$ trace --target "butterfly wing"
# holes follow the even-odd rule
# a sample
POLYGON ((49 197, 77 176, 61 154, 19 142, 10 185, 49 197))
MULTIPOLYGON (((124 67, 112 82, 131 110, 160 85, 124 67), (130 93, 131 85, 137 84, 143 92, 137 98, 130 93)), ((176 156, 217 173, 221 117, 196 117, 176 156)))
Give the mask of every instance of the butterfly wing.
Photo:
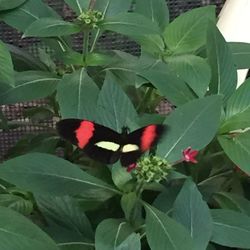
POLYGON ((101 125, 88 120, 72 119, 65 119, 57 122, 57 129, 60 136, 65 139, 69 141, 73 144, 77 146, 85 152, 88 157, 106 164, 111 164, 115 162, 119 159, 120 155, 121 139, 121 135, 111 129, 101 125))
POLYGON ((166 126, 162 125, 150 124, 152 125, 149 125, 134 131, 127 135, 125 143, 121 150, 121 158, 120 158, 122 166, 128 166, 131 164, 136 162, 141 155, 145 152, 149 150, 158 143, 159 140, 162 136, 166 130, 166 126))

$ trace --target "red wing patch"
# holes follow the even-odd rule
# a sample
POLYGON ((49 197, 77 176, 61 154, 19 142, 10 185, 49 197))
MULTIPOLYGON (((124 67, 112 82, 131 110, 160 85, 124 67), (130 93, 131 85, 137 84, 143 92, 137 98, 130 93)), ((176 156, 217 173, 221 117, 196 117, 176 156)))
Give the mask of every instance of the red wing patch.
POLYGON ((141 149, 143 152, 149 150, 151 147, 157 136, 157 126, 155 125, 150 125, 146 127, 143 132, 141 138, 141 149))
POLYGON ((82 149, 88 144, 89 140, 93 137, 95 128, 94 125, 94 123, 90 121, 85 120, 83 121, 82 121, 79 127, 75 132, 78 143, 78 147, 82 149))

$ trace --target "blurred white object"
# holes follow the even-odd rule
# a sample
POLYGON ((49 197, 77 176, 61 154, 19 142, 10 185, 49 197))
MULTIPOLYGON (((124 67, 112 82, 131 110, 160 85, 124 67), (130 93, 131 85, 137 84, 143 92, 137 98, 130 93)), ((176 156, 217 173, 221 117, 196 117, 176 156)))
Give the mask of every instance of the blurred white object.
MULTIPOLYGON (((250 43, 250 33, 249 29, 250 21, 250 0, 227 0, 224 5, 219 15, 219 19, 217 25, 227 42, 243 42, 250 43)), ((245 79, 247 75, 248 69, 237 70, 238 78, 238 82, 237 86, 239 86, 245 79)))

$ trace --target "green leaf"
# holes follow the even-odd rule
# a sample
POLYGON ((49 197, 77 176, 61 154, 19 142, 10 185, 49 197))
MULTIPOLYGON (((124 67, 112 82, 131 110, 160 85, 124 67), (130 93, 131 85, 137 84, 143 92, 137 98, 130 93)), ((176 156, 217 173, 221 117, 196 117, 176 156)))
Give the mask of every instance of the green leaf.
POLYGON ((140 235, 135 233, 133 233, 127 237, 119 246, 114 249, 116 250, 141 250, 141 248, 140 235))
POLYGON ((2 207, 0 207, 0 249, 13 250, 35 250, 33 249, 42 250, 58 250, 58 248, 53 240, 34 224, 26 218, 10 209, 2 207))
POLYGON ((220 94, 224 95, 225 100, 229 98, 232 94, 236 88, 237 82, 237 75, 236 68, 234 64, 232 54, 229 47, 224 38, 214 23, 210 23, 208 27, 207 40, 207 51, 208 61, 210 65, 212 72, 212 77, 209 88, 210 92, 216 94, 220 94))
POLYGON ((90 0, 64 0, 64 2, 65 2, 75 11, 77 15, 79 15, 83 12, 87 11, 88 8, 90 3, 90 0))
POLYGON ((30 26, 28 26, 23 35, 23 37, 31 37, 29 36, 38 37, 47 37, 64 36, 69 35, 80 32, 81 28, 81 27, 75 24, 58 19, 54 18, 40 18, 32 23, 30 26))
POLYGON ((195 184, 189 179, 187 179, 182 188, 174 204, 173 213, 173 218, 184 226, 188 229, 190 233, 192 238, 193 238, 194 246, 192 250, 206 250, 208 244, 210 240, 212 233, 212 220, 208 206, 205 201, 203 201, 202 197, 195 184))
POLYGON ((229 45, 233 56, 233 60, 236 65, 237 65, 237 69, 249 69, 250 67, 250 44, 248 43, 234 42, 230 42, 229 45))
POLYGON ((245 172, 249 174, 250 174, 250 168, 249 164, 250 160, 250 131, 241 134, 237 134, 234 136, 228 136, 226 135, 217 137, 220 143, 220 144, 228 157, 241 169, 245 172))
POLYGON ((158 64, 160 69, 157 67, 150 69, 141 70, 138 74, 146 79, 154 85, 162 96, 166 97, 171 103, 177 106, 179 106, 194 99, 195 97, 190 89, 183 80, 182 80, 172 73, 170 71, 166 66, 164 66, 164 70, 165 71, 161 70, 162 64, 158 64))
MULTIPOLYGON (((19 8, 14 9, 10 11, 1 13, 0 15, 0 19, 7 23, 9 25, 19 30, 20 31, 24 32, 29 25, 35 21, 41 18, 46 17, 50 17, 59 18, 59 15, 45 3, 41 0, 35 0, 37 1, 30 0, 26 0, 26 2, 19 8)), ((14 0, 12 0, 8 2, 12 2, 14 0)))
POLYGON ((31 201, 27 200, 26 200, 20 196, 19 196, 12 194, 0 194, 0 206, 2 206, 10 208, 24 215, 30 215, 33 210, 33 205, 31 201))
POLYGON ((122 12, 127 12, 129 9, 131 5, 132 0, 97 0, 95 4, 94 9, 95 9, 103 13, 103 16, 104 18, 113 16, 118 14, 122 12))
POLYGON ((113 56, 107 55, 108 54, 94 53, 89 53, 86 57, 86 64, 89 66, 99 66, 108 65, 108 64, 113 62, 114 59, 113 56))
POLYGON ((193 249, 193 245, 192 240, 187 230, 181 225, 166 215, 155 208, 149 205, 145 204, 146 214, 146 236, 151 250, 160 250, 164 249, 173 250, 189 250, 193 249))
POLYGON ((227 102, 226 106, 225 117, 220 129, 220 133, 224 133, 235 130, 250 127, 250 80, 246 80, 233 94, 229 99, 227 102))
POLYGON ((117 16, 108 18, 103 21, 100 25, 99 27, 103 30, 108 30, 123 34, 132 37, 132 39, 135 35, 136 37, 145 35, 154 34, 158 34, 160 33, 159 29, 155 23, 141 15, 134 13, 122 13, 117 16))
POLYGON ((11 0, 13 1, 5 0, 0 0, 0 11, 7 10, 9 10, 17 7, 24 3, 27 0, 11 0))
POLYGON ((1 41, 0 42, 0 84, 11 85, 9 86, 14 86, 14 74, 13 65, 12 61, 11 56, 6 45, 1 41))
POLYGON ((60 196, 65 195, 81 194, 82 197, 88 198, 92 198, 95 200, 106 200, 115 194, 120 193, 116 189, 97 178, 88 174, 80 169, 75 165, 65 160, 48 154, 36 153, 31 153, 7 161, 1 164, 0 173, 0 178, 1 178, 17 186, 33 192, 35 193, 49 195, 56 195, 60 196))
POLYGON ((93 80, 89 76, 84 68, 80 68, 82 69, 76 71, 71 74, 65 75, 62 80, 58 85, 57 92, 57 99, 59 103, 60 109, 61 114, 63 118, 76 118, 83 119, 95 120, 96 112, 96 104, 99 92, 99 89, 93 80))
POLYGON ((211 78, 211 72, 210 68, 205 59, 202 58, 194 55, 181 55, 177 56, 171 57, 166 58, 168 65, 182 80, 186 82, 189 86, 199 97, 203 97, 205 94, 208 88, 209 83, 211 78))
POLYGON ((213 199, 218 203, 221 208, 235 210, 233 211, 241 212, 249 216, 250 216, 250 201, 248 200, 242 196, 236 194, 225 192, 218 192, 220 193, 216 193, 213 195, 213 199))
POLYGON ((208 24, 209 20, 215 21, 215 10, 214 6, 203 7, 194 9, 183 14, 178 17, 171 23, 166 27, 164 34, 164 38, 167 45, 170 50, 174 53, 178 53, 191 52, 199 48, 205 44, 206 38, 206 28, 208 24))
POLYGON ((121 88, 115 81, 113 74, 109 72, 107 72, 105 80, 101 90, 99 96, 97 103, 98 117, 97 121, 101 124, 115 130, 115 131, 120 132, 124 126, 128 126, 128 124, 136 120, 137 116, 135 109, 133 105, 128 97, 121 88))
POLYGON ((62 227, 68 230, 71 235, 74 235, 74 240, 77 241, 89 242, 93 242, 94 234, 90 223, 88 218, 82 210, 79 205, 76 199, 72 198, 68 196, 59 197, 51 196, 36 196, 36 201, 39 209, 45 218, 48 224, 52 223, 58 225, 58 227, 62 227))
POLYGON ((38 70, 45 71, 49 70, 47 68, 42 62, 22 48, 17 47, 10 44, 7 44, 7 46, 11 54, 15 70, 19 72, 21 71, 34 70, 38 70))
POLYGON ((220 120, 221 108, 221 96, 210 96, 204 98, 198 99, 190 102, 178 108, 174 111, 166 118, 164 123, 169 127, 169 131, 166 134, 166 139, 162 137, 162 141, 158 145, 157 149, 158 155, 168 159, 168 161, 173 162, 182 158, 182 151, 190 146, 193 150, 198 150, 203 148, 212 140, 216 133, 219 125, 220 120))
POLYGON ((133 229, 131 228, 127 222, 121 220, 115 219, 106 219, 100 223, 97 227, 95 237, 95 244, 96 250, 117 250, 117 248, 132 232, 133 234, 133 229))
POLYGON ((165 0, 138 0, 136 1, 136 5, 135 12, 136 12, 143 15, 148 18, 152 20, 150 21, 157 23, 157 24, 161 29, 163 31, 169 22, 169 11, 165 0))
POLYGON ((228 210, 220 209, 212 209, 211 212, 213 219, 213 232, 211 241, 224 246, 240 248, 244 248, 248 249, 250 244, 250 217, 243 214, 228 210))
POLYGON ((60 79, 55 75, 48 72, 36 71, 26 71, 24 72, 20 72, 15 74, 15 78, 16 82, 14 87, 12 87, 5 91, 0 94, 0 105, 4 104, 8 104, 20 102, 25 101, 29 101, 46 97, 52 94, 56 90, 57 83, 60 79))

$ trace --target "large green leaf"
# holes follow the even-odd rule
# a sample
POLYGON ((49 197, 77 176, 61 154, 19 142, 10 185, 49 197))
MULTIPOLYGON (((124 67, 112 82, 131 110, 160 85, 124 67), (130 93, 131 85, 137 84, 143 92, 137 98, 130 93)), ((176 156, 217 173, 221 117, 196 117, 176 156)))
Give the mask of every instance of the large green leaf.
MULTIPOLYGON (((59 197, 51 196, 36 196, 36 201, 39 209, 45 218, 48 224, 57 225, 58 228, 62 227, 68 230, 68 234, 72 236, 73 235, 72 241, 76 241, 89 243, 93 243, 94 235, 91 225, 88 218, 82 210, 77 200, 68 196, 59 197)), ((68 242, 66 238, 64 240, 59 242, 64 243, 68 242)))
POLYGON ((250 131, 241 134, 237 134, 232 136, 228 135, 223 135, 218 137, 220 143, 223 149, 229 158, 240 168, 247 173, 250 174, 250 167, 249 163, 250 161, 250 131))
POLYGON ((1 41, 0 42, 0 84, 11 85, 9 86, 14 86, 14 73, 12 61, 11 56, 6 45, 1 41))
POLYGON ((149 205, 145 204, 146 212, 146 236, 151 250, 160 250, 164 249, 173 250, 189 250, 193 249, 193 245, 191 237, 186 229, 175 221, 166 215, 155 208, 149 205))
POLYGON ((182 159, 182 151, 191 145, 192 149, 198 150, 203 148, 212 140, 216 133, 219 125, 220 120, 221 108, 221 96, 210 96, 204 98, 192 101, 178 108, 173 112, 166 118, 164 123, 170 128, 166 134, 166 135, 158 145, 157 150, 159 155, 167 159, 171 162, 182 159))
POLYGON ((230 41, 229 45, 232 52, 234 62, 237 66, 238 69, 249 69, 250 67, 250 45, 249 43, 231 42, 230 41))
POLYGON ((129 235, 119 246, 114 249, 116 250, 141 250, 141 248, 140 235, 135 233, 133 233, 129 235))
POLYGON ((135 109, 133 105, 128 97, 122 89, 115 81, 113 74, 109 72, 107 72, 104 84, 100 92, 97 104, 98 116, 97 121, 102 124, 111 128, 120 133, 122 129, 125 126, 131 127, 128 125, 136 120, 137 116, 135 109))
POLYGON ((38 37, 45 37, 64 36, 69 35, 80 32, 81 28, 81 27, 73 23, 54 18, 40 18, 32 23, 30 26, 28 26, 23 35, 23 37, 27 37, 31 36, 38 37))
POLYGON ((210 68, 205 59, 202 58, 194 55, 189 54, 191 55, 181 55, 172 57, 168 57, 167 60, 169 67, 183 80, 187 83, 190 87, 199 97, 203 97, 205 94, 208 88, 209 83, 211 78, 211 72, 210 68))
POLYGON ((55 75, 48 72, 36 71, 26 71, 24 72, 16 73, 15 76, 16 81, 15 86, 8 89, 0 94, 0 104, 8 104, 31 100, 38 99, 46 97, 50 95, 55 91, 57 84, 60 79, 55 75))
POLYGON ((194 243, 194 248, 191 250, 206 250, 208 244, 210 240, 212 233, 212 220, 208 206, 205 201, 203 201, 202 197, 195 184, 189 179, 187 179, 182 188, 174 204, 173 211, 173 218, 179 222, 183 225, 188 229, 190 233, 194 243))
POLYGON ((61 114, 63 118, 76 118, 83 119, 95 120, 96 112, 96 104, 98 96, 99 89, 93 80, 89 76, 84 68, 76 71, 71 74, 65 75, 62 80, 58 85, 57 92, 57 99, 59 103, 60 109, 61 114))
POLYGON ((212 77, 209 88, 210 92, 216 94, 220 94, 224 95, 224 99, 228 99, 232 94, 236 88, 237 82, 237 75, 236 68, 234 64, 232 54, 229 47, 224 38, 213 22, 208 25, 207 42, 207 51, 208 61, 210 65, 212 72, 212 77))
POLYGON ((113 17, 107 18, 101 23, 99 27, 104 30, 108 30, 123 34, 131 37, 136 36, 136 37, 145 35, 154 34, 159 34, 160 32, 158 27, 156 23, 154 23, 149 19, 139 14, 133 13, 122 13, 118 15, 113 17))
POLYGON ((12 1, 6 0, 0 0, 0 11, 12 9, 17 7, 24 3, 27 0, 10 0, 12 1))
POLYGON ((250 245, 250 217, 243 214, 237 212, 224 209, 215 209, 211 211, 213 219, 213 232, 211 241, 224 246, 240 248, 244 248, 248 249, 250 245))
POLYGON ((221 125, 220 132, 223 133, 228 132, 233 130, 242 129, 249 127, 250 127, 250 80, 246 80, 233 94, 229 99, 227 103, 226 108, 225 116, 223 124, 221 125))
POLYGON ((208 6, 206 7, 198 8, 187 12, 181 15, 168 25, 164 33, 164 38, 167 45, 170 50, 175 53, 191 52, 199 48, 205 44, 206 38, 206 28, 209 20, 215 20, 215 10, 214 6, 208 6))
MULTIPOLYGON (((59 17, 58 14, 45 3, 41 0, 26 0, 26 2, 21 6, 20 7, 7 12, 4 12, 0 14, 0 19, 7 23, 9 25, 19 30, 20 31, 24 32, 27 27, 32 23, 37 20, 43 17, 59 17)), ((14 0, 12 0, 8 2, 12 2, 14 0)))
POLYGON ((17 186, 33 192, 35 193, 48 195, 56 195, 60 196, 64 195, 79 194, 83 197, 88 198, 92 198, 95 200, 104 200, 109 198, 115 194, 119 193, 116 189, 97 178, 88 174, 80 169, 75 165, 67 161, 52 155, 39 153, 31 153, 7 161, 1 164, 0 173, 0 178, 1 178, 17 186))
POLYGON ((95 237, 95 244, 96 250, 117 250, 117 248, 132 232, 133 234, 133 229, 131 228, 127 222, 117 219, 107 219, 103 221, 97 226, 95 237))
POLYGON ((7 250, 35 250, 33 249, 42 250, 57 250, 59 249, 49 236, 45 234, 42 230, 26 218, 10 209, 2 207, 0 207, 0 249, 7 250))
POLYGON ((157 24, 161 29, 163 31, 167 25, 169 21, 169 11, 165 0, 137 0, 136 3, 136 5, 135 12, 139 13, 150 19, 152 20, 150 21, 157 23, 157 24))
POLYGON ((156 68, 141 70, 139 74, 139 75, 146 79, 154 85, 158 90, 161 95, 165 97, 173 104, 177 106, 183 105, 185 103, 194 99, 195 97, 193 93, 184 81, 179 78, 174 74, 170 72, 170 71, 167 67, 164 72, 161 71, 156 68))
POLYGON ((65 2, 78 14, 76 15, 80 15, 82 12, 87 11, 88 8, 90 3, 90 0, 64 0, 64 2, 65 2))
POLYGON ((225 192, 218 192, 213 195, 213 199, 218 203, 221 208, 234 210, 240 212, 241 212, 249 216, 250 216, 250 201, 245 198, 242 196, 236 194, 225 192))

